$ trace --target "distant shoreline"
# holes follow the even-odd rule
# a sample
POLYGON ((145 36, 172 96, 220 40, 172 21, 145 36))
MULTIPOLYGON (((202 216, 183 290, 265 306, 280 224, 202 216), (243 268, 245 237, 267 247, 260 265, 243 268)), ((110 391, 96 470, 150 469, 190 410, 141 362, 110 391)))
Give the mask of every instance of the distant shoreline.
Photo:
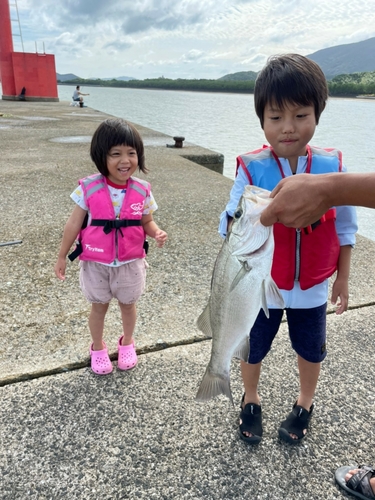
MULTIPOLYGON (((208 88, 207 89, 201 88, 173 88, 168 86, 164 87, 160 86, 149 86, 115 85, 96 84, 91 82, 90 83, 80 82, 79 84, 82 86, 94 88, 98 87, 103 88, 127 89, 140 90, 173 91, 192 92, 214 93, 237 94, 254 94, 253 90, 229 89, 231 90, 208 88)), ((334 95, 329 94, 329 98, 363 99, 375 99, 375 95, 357 95, 354 93, 338 93, 334 95)), ((78 82, 75 81, 71 82, 57 82, 57 85, 68 86, 76 86, 78 82)))

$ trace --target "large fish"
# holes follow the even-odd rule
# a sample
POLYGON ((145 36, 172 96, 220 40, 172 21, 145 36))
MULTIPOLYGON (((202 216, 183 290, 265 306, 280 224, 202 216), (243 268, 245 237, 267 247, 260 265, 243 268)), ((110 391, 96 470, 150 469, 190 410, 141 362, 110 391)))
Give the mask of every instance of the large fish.
POLYGON ((211 357, 196 397, 196 401, 206 401, 220 394, 224 394, 233 402, 230 384, 230 365, 232 356, 247 361, 249 352, 249 333, 262 307, 268 318, 269 316, 267 302, 284 309, 284 301, 277 286, 271 277, 271 270, 274 247, 273 229, 260 224, 260 214, 270 201, 269 191, 253 186, 247 185, 245 189, 233 218, 233 222, 216 260, 212 277, 210 298, 206 307, 197 320, 198 329, 212 338, 211 357))

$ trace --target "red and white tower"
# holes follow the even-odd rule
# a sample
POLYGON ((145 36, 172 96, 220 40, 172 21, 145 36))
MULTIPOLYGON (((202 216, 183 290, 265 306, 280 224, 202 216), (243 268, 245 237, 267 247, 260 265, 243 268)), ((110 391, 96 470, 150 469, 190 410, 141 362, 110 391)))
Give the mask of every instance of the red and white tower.
POLYGON ((13 44, 9 0, 0 0, 0 73, 2 88, 2 99, 11 100, 16 100, 23 87, 27 88, 25 96, 26 100, 40 101, 58 101, 58 94, 54 54, 38 53, 14 52, 13 44))

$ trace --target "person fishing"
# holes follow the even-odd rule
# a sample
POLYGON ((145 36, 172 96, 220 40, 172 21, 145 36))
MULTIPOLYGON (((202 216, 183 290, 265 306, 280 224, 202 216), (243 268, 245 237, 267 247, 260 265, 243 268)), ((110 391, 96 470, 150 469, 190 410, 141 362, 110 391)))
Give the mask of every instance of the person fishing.
MULTIPOLYGON (((330 209, 319 219, 303 230, 289 228, 279 223, 274 224, 275 247, 271 274, 283 295, 291 345, 296 353, 299 373, 300 391, 291 411, 285 420, 281 422, 278 432, 280 438, 290 444, 299 443, 305 438, 314 406, 313 401, 322 362, 326 356, 326 313, 328 293, 328 278, 337 271, 332 290, 331 302, 337 305, 336 314, 342 314, 348 307, 348 284, 351 250, 354 245, 357 228, 356 213, 353 207, 343 206, 330 209)), ((255 110, 269 145, 241 156, 237 158, 237 175, 230 194, 230 200, 220 218, 219 232, 224 238, 246 184, 251 184, 272 191, 283 178, 304 173, 308 175, 345 171, 340 151, 333 148, 323 149, 309 145, 328 97, 327 83, 322 70, 315 62, 298 54, 288 54, 270 58, 257 77, 254 92, 255 110)), ((261 401, 258 389, 262 361, 269 351, 280 326, 284 311, 267 300, 270 318, 261 310, 250 332, 249 338, 250 350, 248 362, 241 362, 241 372, 245 391, 242 398, 239 423, 239 436, 249 444, 259 443, 263 434, 261 401)))
POLYGON ((80 90, 80 85, 77 85, 75 91, 74 89, 72 98, 74 102, 79 102, 82 107, 84 102, 83 96, 88 96, 91 94, 87 93, 82 93, 80 90))
POLYGON ((132 125, 121 119, 107 119, 99 125, 92 138, 90 156, 100 173, 80 179, 78 186, 70 196, 76 204, 65 226, 61 244, 54 270, 58 279, 65 280, 66 258, 78 235, 78 241, 75 251, 69 255, 70 261, 79 256, 80 260, 80 284, 83 294, 92 305, 88 323, 92 339, 90 348, 91 370, 98 375, 110 374, 113 369, 103 337, 104 322, 111 298, 117 299, 121 313, 123 332, 118 341, 118 369, 129 370, 137 365, 137 357, 133 336, 136 320, 136 303, 144 291, 147 264, 145 260, 146 250, 145 234, 155 239, 158 247, 163 247, 167 239, 167 233, 159 228, 153 219, 153 212, 158 208, 152 194, 150 183, 132 176, 137 169, 146 173, 143 142, 139 133, 132 125))

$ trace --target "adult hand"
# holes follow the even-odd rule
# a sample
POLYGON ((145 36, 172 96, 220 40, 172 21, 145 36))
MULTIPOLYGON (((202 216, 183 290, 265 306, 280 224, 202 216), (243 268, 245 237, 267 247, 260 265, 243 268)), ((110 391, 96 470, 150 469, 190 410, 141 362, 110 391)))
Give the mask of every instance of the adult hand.
POLYGON ((268 226, 278 222, 290 227, 299 228, 305 227, 317 221, 330 207, 330 202, 326 192, 324 180, 325 175, 298 174, 292 177, 284 178, 271 193, 270 197, 274 198, 261 214, 260 221, 263 225, 268 226))

